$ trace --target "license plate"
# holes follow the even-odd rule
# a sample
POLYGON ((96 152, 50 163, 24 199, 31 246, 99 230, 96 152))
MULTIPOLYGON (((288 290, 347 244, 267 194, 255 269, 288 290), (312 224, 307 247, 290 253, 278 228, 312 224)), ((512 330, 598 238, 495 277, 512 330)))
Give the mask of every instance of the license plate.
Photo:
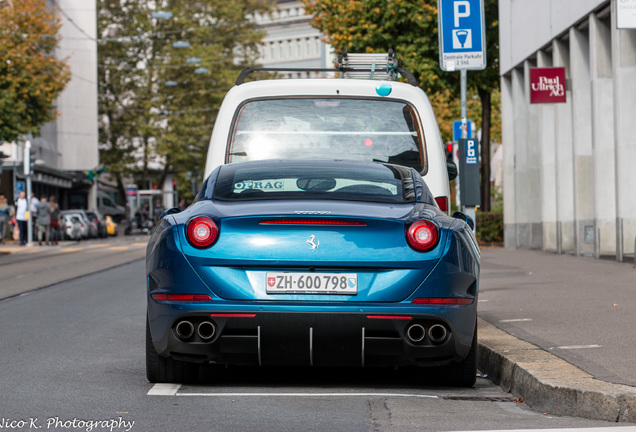
POLYGON ((357 294, 357 274, 353 273, 286 273, 272 272, 266 275, 267 294, 334 294, 353 295, 357 294))

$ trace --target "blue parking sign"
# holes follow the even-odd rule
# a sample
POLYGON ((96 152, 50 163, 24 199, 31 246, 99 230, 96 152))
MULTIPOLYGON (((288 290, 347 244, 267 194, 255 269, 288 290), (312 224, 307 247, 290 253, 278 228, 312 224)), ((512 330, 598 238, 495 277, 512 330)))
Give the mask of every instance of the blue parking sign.
POLYGON ((483 0, 438 0, 438 22, 440 53, 440 65, 443 71, 452 71, 464 69, 469 70, 480 70, 486 68, 486 55, 484 13, 483 0))

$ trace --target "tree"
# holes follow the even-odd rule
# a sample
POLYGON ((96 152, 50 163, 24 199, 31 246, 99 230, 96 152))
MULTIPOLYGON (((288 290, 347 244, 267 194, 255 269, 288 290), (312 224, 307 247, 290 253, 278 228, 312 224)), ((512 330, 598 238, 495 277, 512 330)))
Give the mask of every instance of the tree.
POLYGON ((98 27, 101 38, 99 47, 100 113, 101 117, 100 140, 101 160, 108 164, 117 181, 123 197, 123 178, 134 174, 140 187, 146 188, 150 182, 161 185, 169 172, 175 174, 181 197, 191 195, 187 180, 188 174, 200 177, 215 115, 225 94, 243 66, 254 65, 257 54, 257 45, 263 34, 249 17, 258 12, 266 13, 271 6, 266 0, 242 0, 238 1, 206 0, 186 3, 174 0, 154 3, 146 0, 98 0, 98 27), (164 13, 165 18, 156 16, 157 8, 164 13))
MULTIPOLYGON (((331 44, 338 53, 345 49, 351 52, 386 52, 390 47, 398 54, 403 65, 414 73, 421 88, 431 95, 431 99, 444 99, 446 95, 438 93, 448 90, 456 99, 458 106, 459 84, 459 72, 451 73, 443 72, 439 66, 438 34, 437 30, 437 0, 302 0, 306 7, 307 12, 314 15, 314 26, 324 33, 326 42, 331 44)), ((482 149, 482 209, 489 210, 490 206, 489 167, 489 148, 491 117, 491 95, 499 86, 498 49, 498 0, 485 0, 485 12, 488 67, 483 71, 470 71, 468 84, 479 96, 481 105, 482 149)))
POLYGON ((60 21, 46 5, 46 0, 21 0, 10 3, 0 3, 0 142, 17 140, 20 135, 28 134, 39 135, 40 126, 55 119, 57 114, 54 108, 54 102, 70 79, 69 67, 63 61, 56 58, 54 52, 58 42, 57 34, 60 27, 60 21))

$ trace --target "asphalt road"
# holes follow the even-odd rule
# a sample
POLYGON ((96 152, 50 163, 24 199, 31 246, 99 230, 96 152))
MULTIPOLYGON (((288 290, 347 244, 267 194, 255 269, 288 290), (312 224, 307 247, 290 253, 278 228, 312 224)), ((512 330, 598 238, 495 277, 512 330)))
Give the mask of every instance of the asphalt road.
MULTIPOLYGON (((197 385, 155 386, 145 380, 144 350, 145 301, 143 259, 108 270, 81 276, 0 302, 0 429, 31 430, 197 431, 443 431, 612 427, 616 424, 573 418, 557 418, 534 412, 485 379, 479 378, 475 389, 453 389, 414 384, 408 375, 388 370, 283 369, 235 368, 220 371, 209 369, 203 382, 197 385)), ((3 273, 21 264, 2 265, 9 257, 0 257, 0 279, 6 280, 3 273)), ((37 269, 40 259, 31 259, 31 266, 37 269)), ((37 271, 20 279, 38 278, 37 271)), ((78 260, 91 255, 87 252, 77 256, 78 260)), ((100 256, 99 261, 106 264, 109 260, 100 256)), ((81 266, 88 268, 92 263, 84 262, 81 266)))

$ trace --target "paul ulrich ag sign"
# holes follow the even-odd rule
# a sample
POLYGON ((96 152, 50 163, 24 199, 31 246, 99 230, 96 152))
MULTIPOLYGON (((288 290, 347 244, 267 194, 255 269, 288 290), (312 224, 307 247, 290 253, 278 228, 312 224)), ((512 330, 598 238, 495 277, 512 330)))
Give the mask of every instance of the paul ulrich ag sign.
POLYGON ((553 68, 530 68, 530 103, 566 103, 566 87, 565 68, 561 67, 553 68))

